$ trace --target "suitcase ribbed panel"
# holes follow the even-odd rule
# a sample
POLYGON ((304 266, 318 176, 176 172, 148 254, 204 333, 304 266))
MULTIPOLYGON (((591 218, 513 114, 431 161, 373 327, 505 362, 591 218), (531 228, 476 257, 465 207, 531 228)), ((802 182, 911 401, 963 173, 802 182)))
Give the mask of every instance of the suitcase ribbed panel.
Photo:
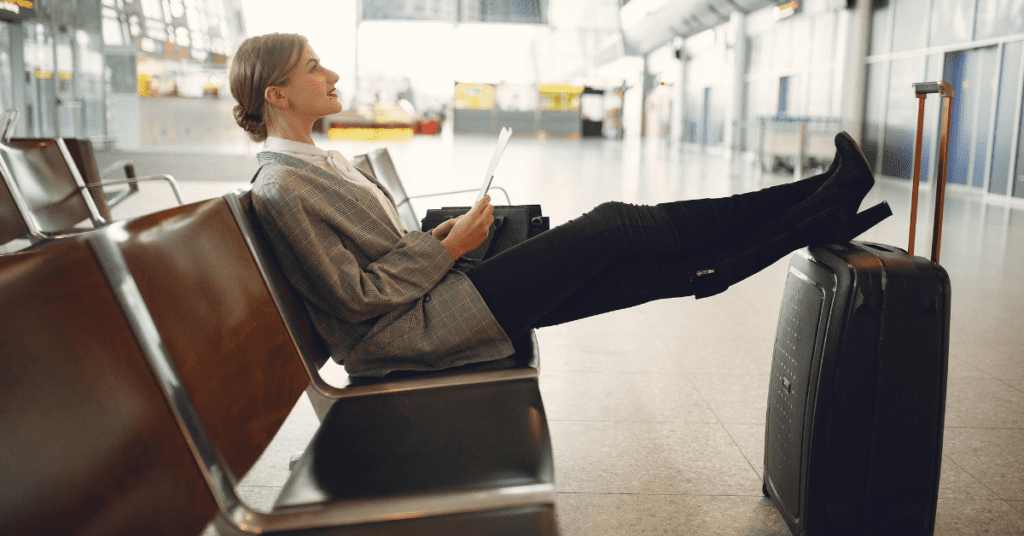
POLYGON ((803 443, 806 406, 808 401, 809 378, 826 294, 821 286, 795 270, 791 270, 787 279, 774 350, 769 399, 772 425, 769 429, 767 451, 776 455, 768 457, 768 471, 779 500, 794 518, 801 518, 801 469, 803 465, 803 443))

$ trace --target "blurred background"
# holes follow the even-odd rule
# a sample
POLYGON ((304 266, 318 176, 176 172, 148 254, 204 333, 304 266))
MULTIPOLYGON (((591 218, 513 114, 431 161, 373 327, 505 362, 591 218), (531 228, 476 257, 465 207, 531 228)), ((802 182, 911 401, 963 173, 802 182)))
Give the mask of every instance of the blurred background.
MULTIPOLYGON (((410 197, 478 187, 501 126, 515 131, 494 179, 513 203, 540 203, 555 226, 608 199, 644 203, 735 194, 808 176, 832 161, 834 133, 845 129, 859 141, 879 180, 867 203, 889 200, 896 215, 867 233, 863 239, 902 246, 908 241, 911 166, 918 104, 911 83, 944 79, 954 87, 943 261, 954 283, 949 387, 936 535, 1024 534, 1024 270, 1024 0, 0 0, 0 110, 19 110, 14 136, 86 138, 92 142, 100 169, 131 159, 140 175, 174 174, 187 201, 206 199, 247 184, 258 167, 255 145, 234 122, 227 73, 234 52, 245 37, 279 31, 304 34, 326 66, 337 72, 344 111, 316 123, 315 144, 351 156, 387 147, 410 197)), ((621 534, 790 534, 771 501, 761 495, 766 405, 776 329, 788 260, 784 259, 715 300, 671 300, 540 331, 542 391, 556 456, 559 521, 566 536, 621 534)), ((302 402, 239 491, 257 508, 269 508, 288 475, 288 461, 319 426, 308 402, 302 402)), ((939 99, 932 97, 925 111, 922 178, 935 177, 939 99)), ((140 215, 169 206, 166 188, 153 186, 120 207, 115 219, 140 215)), ((918 217, 917 252, 928 251, 932 189, 926 183, 918 217)), ((417 210, 468 202, 424 197, 417 210)))
MULTIPOLYGON (((318 122, 315 133, 331 140, 404 140, 414 136, 492 134, 507 125, 521 136, 609 139, 658 139, 757 160, 763 170, 800 175, 831 161, 831 136, 842 128, 857 137, 879 175, 904 179, 910 176, 915 107, 894 105, 912 97, 911 82, 944 79, 956 86, 950 181, 955 187, 1001 203, 1024 206, 1024 168, 1021 111, 1024 64, 1024 4, 1017 0, 611 0, 289 0, 0 0, 0 107, 22 111, 14 135, 86 137, 99 148, 129 151, 187 147, 194 151, 253 151, 231 119, 226 73, 233 52, 245 37, 273 31, 305 34, 326 65, 339 73, 344 112, 318 122)), ((925 124, 924 175, 933 170, 938 117, 934 108, 925 124)))

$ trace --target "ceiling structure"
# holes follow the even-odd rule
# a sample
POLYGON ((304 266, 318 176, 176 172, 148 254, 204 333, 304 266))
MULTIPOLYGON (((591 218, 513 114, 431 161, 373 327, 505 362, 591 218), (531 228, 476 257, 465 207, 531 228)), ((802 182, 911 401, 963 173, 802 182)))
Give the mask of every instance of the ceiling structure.
MULTIPOLYGON (((779 4, 773 0, 630 0, 620 8, 621 41, 619 46, 624 55, 643 55, 670 42, 677 36, 685 38, 727 22, 732 12, 748 13, 779 4)), ((615 56, 614 52, 605 55, 615 56)))

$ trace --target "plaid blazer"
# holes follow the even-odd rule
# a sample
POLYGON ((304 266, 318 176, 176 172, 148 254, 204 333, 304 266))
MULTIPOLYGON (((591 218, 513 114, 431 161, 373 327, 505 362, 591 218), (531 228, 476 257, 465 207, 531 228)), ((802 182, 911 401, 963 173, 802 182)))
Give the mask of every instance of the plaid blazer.
MULTIPOLYGON (((317 329, 337 362, 343 363, 348 373, 355 376, 382 376, 394 370, 432 370, 507 357, 513 353, 513 346, 466 275, 454 269, 454 258, 432 235, 415 230, 402 235, 396 230, 376 197, 369 191, 288 154, 264 151, 257 155, 261 167, 254 181, 252 196, 256 213, 290 282, 301 295, 317 329)), ((372 177, 367 176, 391 198, 390 193, 372 177)))

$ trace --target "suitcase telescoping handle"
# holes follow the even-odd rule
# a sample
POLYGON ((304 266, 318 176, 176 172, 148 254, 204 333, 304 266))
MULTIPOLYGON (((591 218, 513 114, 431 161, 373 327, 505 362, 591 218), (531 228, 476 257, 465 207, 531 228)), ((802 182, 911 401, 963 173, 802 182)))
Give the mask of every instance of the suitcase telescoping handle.
POLYGON ((937 263, 939 259, 940 242, 945 190, 950 129, 951 102, 954 94, 952 86, 944 81, 913 84, 919 104, 914 161, 910 232, 908 253, 913 255, 915 242, 917 206, 919 190, 925 99, 929 93, 938 93, 942 98, 942 108, 935 196, 935 210, 933 226, 933 238, 931 260, 937 263))

